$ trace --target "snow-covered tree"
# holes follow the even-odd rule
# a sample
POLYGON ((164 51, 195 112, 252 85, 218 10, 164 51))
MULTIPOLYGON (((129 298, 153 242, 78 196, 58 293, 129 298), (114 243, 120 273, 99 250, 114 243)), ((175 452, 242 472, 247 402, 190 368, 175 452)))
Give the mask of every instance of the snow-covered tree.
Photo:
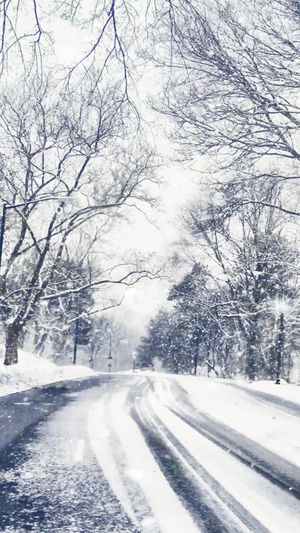
MULTIPOLYGON (((139 115, 128 94, 128 81, 124 61, 118 61, 122 55, 121 40, 117 38, 118 30, 114 27, 115 13, 113 4, 107 22, 114 30, 113 49, 109 49, 106 40, 93 50, 86 60, 76 65, 59 66, 54 50, 42 46, 48 37, 39 23, 39 3, 34 2, 36 18, 32 21, 39 30, 35 39, 30 31, 22 36, 18 18, 21 9, 30 8, 27 1, 8 6, 1 14, 12 23, 2 36, 2 47, 3 70, 0 82, 1 102, 0 134, 1 144, 0 152, 1 166, 0 198, 3 204, 2 218, 0 312, 6 338, 5 364, 16 364, 18 340, 26 324, 33 316, 41 300, 50 302, 71 295, 80 297, 89 287, 97 287, 107 283, 132 284, 140 277, 148 274, 132 262, 127 266, 108 258, 99 266, 97 276, 87 282, 61 290, 56 282, 56 274, 61 264, 71 256, 81 263, 92 252, 100 257, 99 243, 126 209, 141 205, 150 199, 144 184, 153 180, 153 155, 145 140, 139 115), (6 64, 16 54, 14 78, 6 64), (10 46, 13 32, 20 46, 10 46)), ((104 22, 99 13, 94 24, 104 22)), ((108 15, 103 7, 102 15, 108 15)))
POLYGON ((217 314, 217 305, 215 295, 210 284, 210 277, 208 271, 201 265, 196 263, 193 267, 190 273, 186 275, 182 281, 171 288, 168 300, 175 301, 175 313, 184 329, 186 342, 190 345, 191 358, 193 361, 194 373, 196 376, 198 364, 202 366, 207 364, 209 369, 215 368, 217 355, 218 355, 217 344, 220 340, 220 325, 217 314))
POLYGON ((257 376, 270 374, 270 351, 276 340, 274 332, 276 317, 274 309, 277 298, 283 298, 292 305, 298 293, 299 259, 296 244, 288 241, 283 232, 284 226, 288 223, 281 214, 266 210, 264 206, 256 203, 255 199, 270 201, 277 193, 272 184, 266 184, 259 181, 249 183, 244 186, 243 195, 250 194, 253 201, 240 206, 235 189, 231 184, 224 186, 217 199, 213 199, 206 208, 196 203, 191 209, 187 218, 188 227, 202 249, 213 262, 215 272, 214 276, 218 292, 218 302, 219 316, 235 327, 237 342, 241 352, 240 368, 252 381, 257 376))
POLYGON ((160 310, 155 318, 150 321, 146 334, 142 339, 137 351, 138 355, 137 364, 140 366, 152 366, 157 358, 162 364, 164 369, 170 372, 178 373, 185 372, 190 372, 193 365, 193 359, 190 340, 186 334, 185 324, 176 313, 164 310, 160 310))
MULTIPOLYGON (((154 56, 164 68, 171 67, 163 102, 156 101, 156 107, 174 121, 176 126, 172 132, 172 139, 178 142, 185 157, 194 157, 198 154, 213 156, 218 168, 223 168, 223 174, 238 164, 248 178, 255 176, 271 176, 275 181, 289 180, 289 187, 296 181, 299 173, 299 107, 298 96, 300 85, 299 60, 300 34, 298 3, 287 0, 253 0, 237 3, 230 0, 171 0, 166 10, 162 2, 160 16, 153 22, 154 56)), ((288 203, 298 212, 295 203, 288 203)))

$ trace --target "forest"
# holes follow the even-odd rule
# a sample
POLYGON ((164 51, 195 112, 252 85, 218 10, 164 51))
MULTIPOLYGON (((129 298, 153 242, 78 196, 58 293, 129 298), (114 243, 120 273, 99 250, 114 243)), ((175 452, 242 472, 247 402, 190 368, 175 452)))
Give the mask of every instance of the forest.
POLYGON ((149 0, 144 3, 137 0, 52 0, 3 0, 0 4, 0 139, 2 220, 0 238, 0 313, 5 346, 5 365, 16 364, 22 342, 30 337, 37 352, 42 354, 46 341, 52 345, 56 360, 71 350, 73 342, 87 347, 87 359, 92 366, 97 352, 127 340, 105 315, 106 310, 123 302, 107 295, 107 289, 117 285, 126 289, 145 279, 169 278, 170 284, 168 300, 151 321, 138 349, 137 365, 150 367, 157 358, 168 372, 196 373, 201 369, 216 377, 246 376, 248 380, 265 379, 297 381, 299 345, 299 170, 300 6, 296 0, 210 0, 149 0), (187 167, 193 171, 198 190, 192 202, 179 212, 183 237, 168 253, 167 266, 128 251, 125 257, 118 257, 114 234, 122 220, 131 220, 133 212, 156 208, 159 198, 159 184, 164 166, 173 161, 182 166, 182 182, 187 167), (171 143, 172 153, 165 153, 159 146, 162 135, 171 143))
POLYGON ((188 247, 182 257, 189 257, 190 267, 183 277, 171 285, 168 298, 173 304, 173 308, 162 309, 151 322, 139 348, 140 365, 150 365, 156 356, 170 372, 197 372, 198 367, 205 368, 209 375, 224 377, 245 376, 251 381, 255 379, 298 380, 299 334, 299 154, 299 63, 300 11, 298 2, 287 0, 238 2, 224 1, 207 2, 169 1, 168 21, 163 26, 169 25, 172 43, 170 59, 172 71, 163 100, 154 104, 155 108, 169 118, 173 125, 170 135, 178 147, 179 157, 197 165, 200 195, 181 215, 188 247))

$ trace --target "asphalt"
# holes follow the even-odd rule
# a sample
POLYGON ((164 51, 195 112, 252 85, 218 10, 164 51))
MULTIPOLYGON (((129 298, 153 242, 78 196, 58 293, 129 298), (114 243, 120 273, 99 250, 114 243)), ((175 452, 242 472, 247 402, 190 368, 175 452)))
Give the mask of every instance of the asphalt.
POLYGON ((107 376, 61 383, 12 395, 0 399, 0 494, 0 531, 7 532, 24 533, 29 531, 44 533, 139 533, 138 529, 131 523, 111 489, 96 460, 90 447, 85 423, 87 412, 93 402, 109 388, 114 387, 115 378, 107 376), (72 460, 77 442, 84 442, 85 452, 80 461, 72 460))

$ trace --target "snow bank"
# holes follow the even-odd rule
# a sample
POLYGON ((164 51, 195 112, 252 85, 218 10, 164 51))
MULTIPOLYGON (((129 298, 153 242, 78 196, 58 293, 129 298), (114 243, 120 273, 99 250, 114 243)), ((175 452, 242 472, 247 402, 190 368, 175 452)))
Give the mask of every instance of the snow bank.
POLYGON ((274 381, 261 381, 250 383, 243 381, 237 381, 233 382, 241 386, 250 389, 259 391, 274 395, 292 402, 300 404, 300 385, 289 384, 281 379, 280 381, 280 385, 276 385, 274 381))
POLYGON ((80 365, 66 365, 68 366, 63 366, 57 367, 62 374, 62 379, 64 380, 81 378, 98 375, 98 373, 91 369, 87 367, 80 365))
POLYGON ((17 365, 7 366, 3 366, 3 357, 0 357, 0 396, 2 396, 16 392, 51 383, 61 381, 86 377, 97 374, 93 370, 86 367, 73 365, 60 367, 53 363, 40 357, 20 350, 19 353, 19 362, 17 365))
MULTIPOLYGON (((267 404, 252 395, 247 394, 247 389, 251 387, 251 390, 260 390, 278 396, 284 395, 286 390, 286 398, 295 403, 300 403, 300 387, 292 385, 274 385, 270 382, 259 382, 242 386, 238 381, 238 388, 235 381, 189 376, 172 376, 185 388, 193 402, 198 408, 217 420, 221 422, 273 452, 300 467, 299 443, 300 439, 300 426, 298 422, 298 417, 284 411, 277 405, 271 403, 267 404)), ((166 390, 166 402, 172 401, 172 391, 166 390)))
POLYGON ((280 380, 280 385, 276 385, 274 380, 263 380, 250 383, 245 380, 237 379, 228 379, 210 378, 199 376, 177 374, 163 373, 158 374, 151 371, 137 372, 137 374, 152 377, 158 376, 163 377, 171 377, 177 379, 181 384, 190 394, 201 389, 202 384, 211 384, 212 388, 216 384, 227 384, 255 391, 264 392, 298 404, 300 404, 300 385, 293 384, 289 384, 283 379, 280 380))

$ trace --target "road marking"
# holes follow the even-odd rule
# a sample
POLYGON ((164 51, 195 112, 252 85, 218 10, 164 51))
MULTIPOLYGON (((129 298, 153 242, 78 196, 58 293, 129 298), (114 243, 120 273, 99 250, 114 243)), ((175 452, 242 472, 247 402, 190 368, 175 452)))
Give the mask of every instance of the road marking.
POLYGON ((96 458, 105 476, 109 482, 112 489, 121 503, 126 513, 135 525, 138 523, 131 503, 126 490, 125 489, 119 472, 115 460, 111 447, 110 438, 110 433, 105 424, 105 402, 107 395, 105 395, 90 408, 88 418, 88 431, 90 438, 90 443, 96 458))
POLYGON ((73 459, 75 463, 77 463, 82 462, 82 461, 84 457, 85 443, 84 439, 78 439, 76 443, 76 446, 73 455, 73 459))
MULTIPOLYGON (((138 426, 131 417, 126 403, 127 391, 123 390, 116 392, 112 398, 112 410, 116 431, 121 442, 128 462, 128 469, 134 476, 145 496, 152 510, 161 533, 180 533, 187 531, 190 533, 199 533, 199 529, 188 512, 184 507, 166 479, 159 467, 146 443, 142 434, 138 426)), ((153 520, 148 520, 146 516, 141 526, 147 531, 151 527, 155 527, 153 520)))

